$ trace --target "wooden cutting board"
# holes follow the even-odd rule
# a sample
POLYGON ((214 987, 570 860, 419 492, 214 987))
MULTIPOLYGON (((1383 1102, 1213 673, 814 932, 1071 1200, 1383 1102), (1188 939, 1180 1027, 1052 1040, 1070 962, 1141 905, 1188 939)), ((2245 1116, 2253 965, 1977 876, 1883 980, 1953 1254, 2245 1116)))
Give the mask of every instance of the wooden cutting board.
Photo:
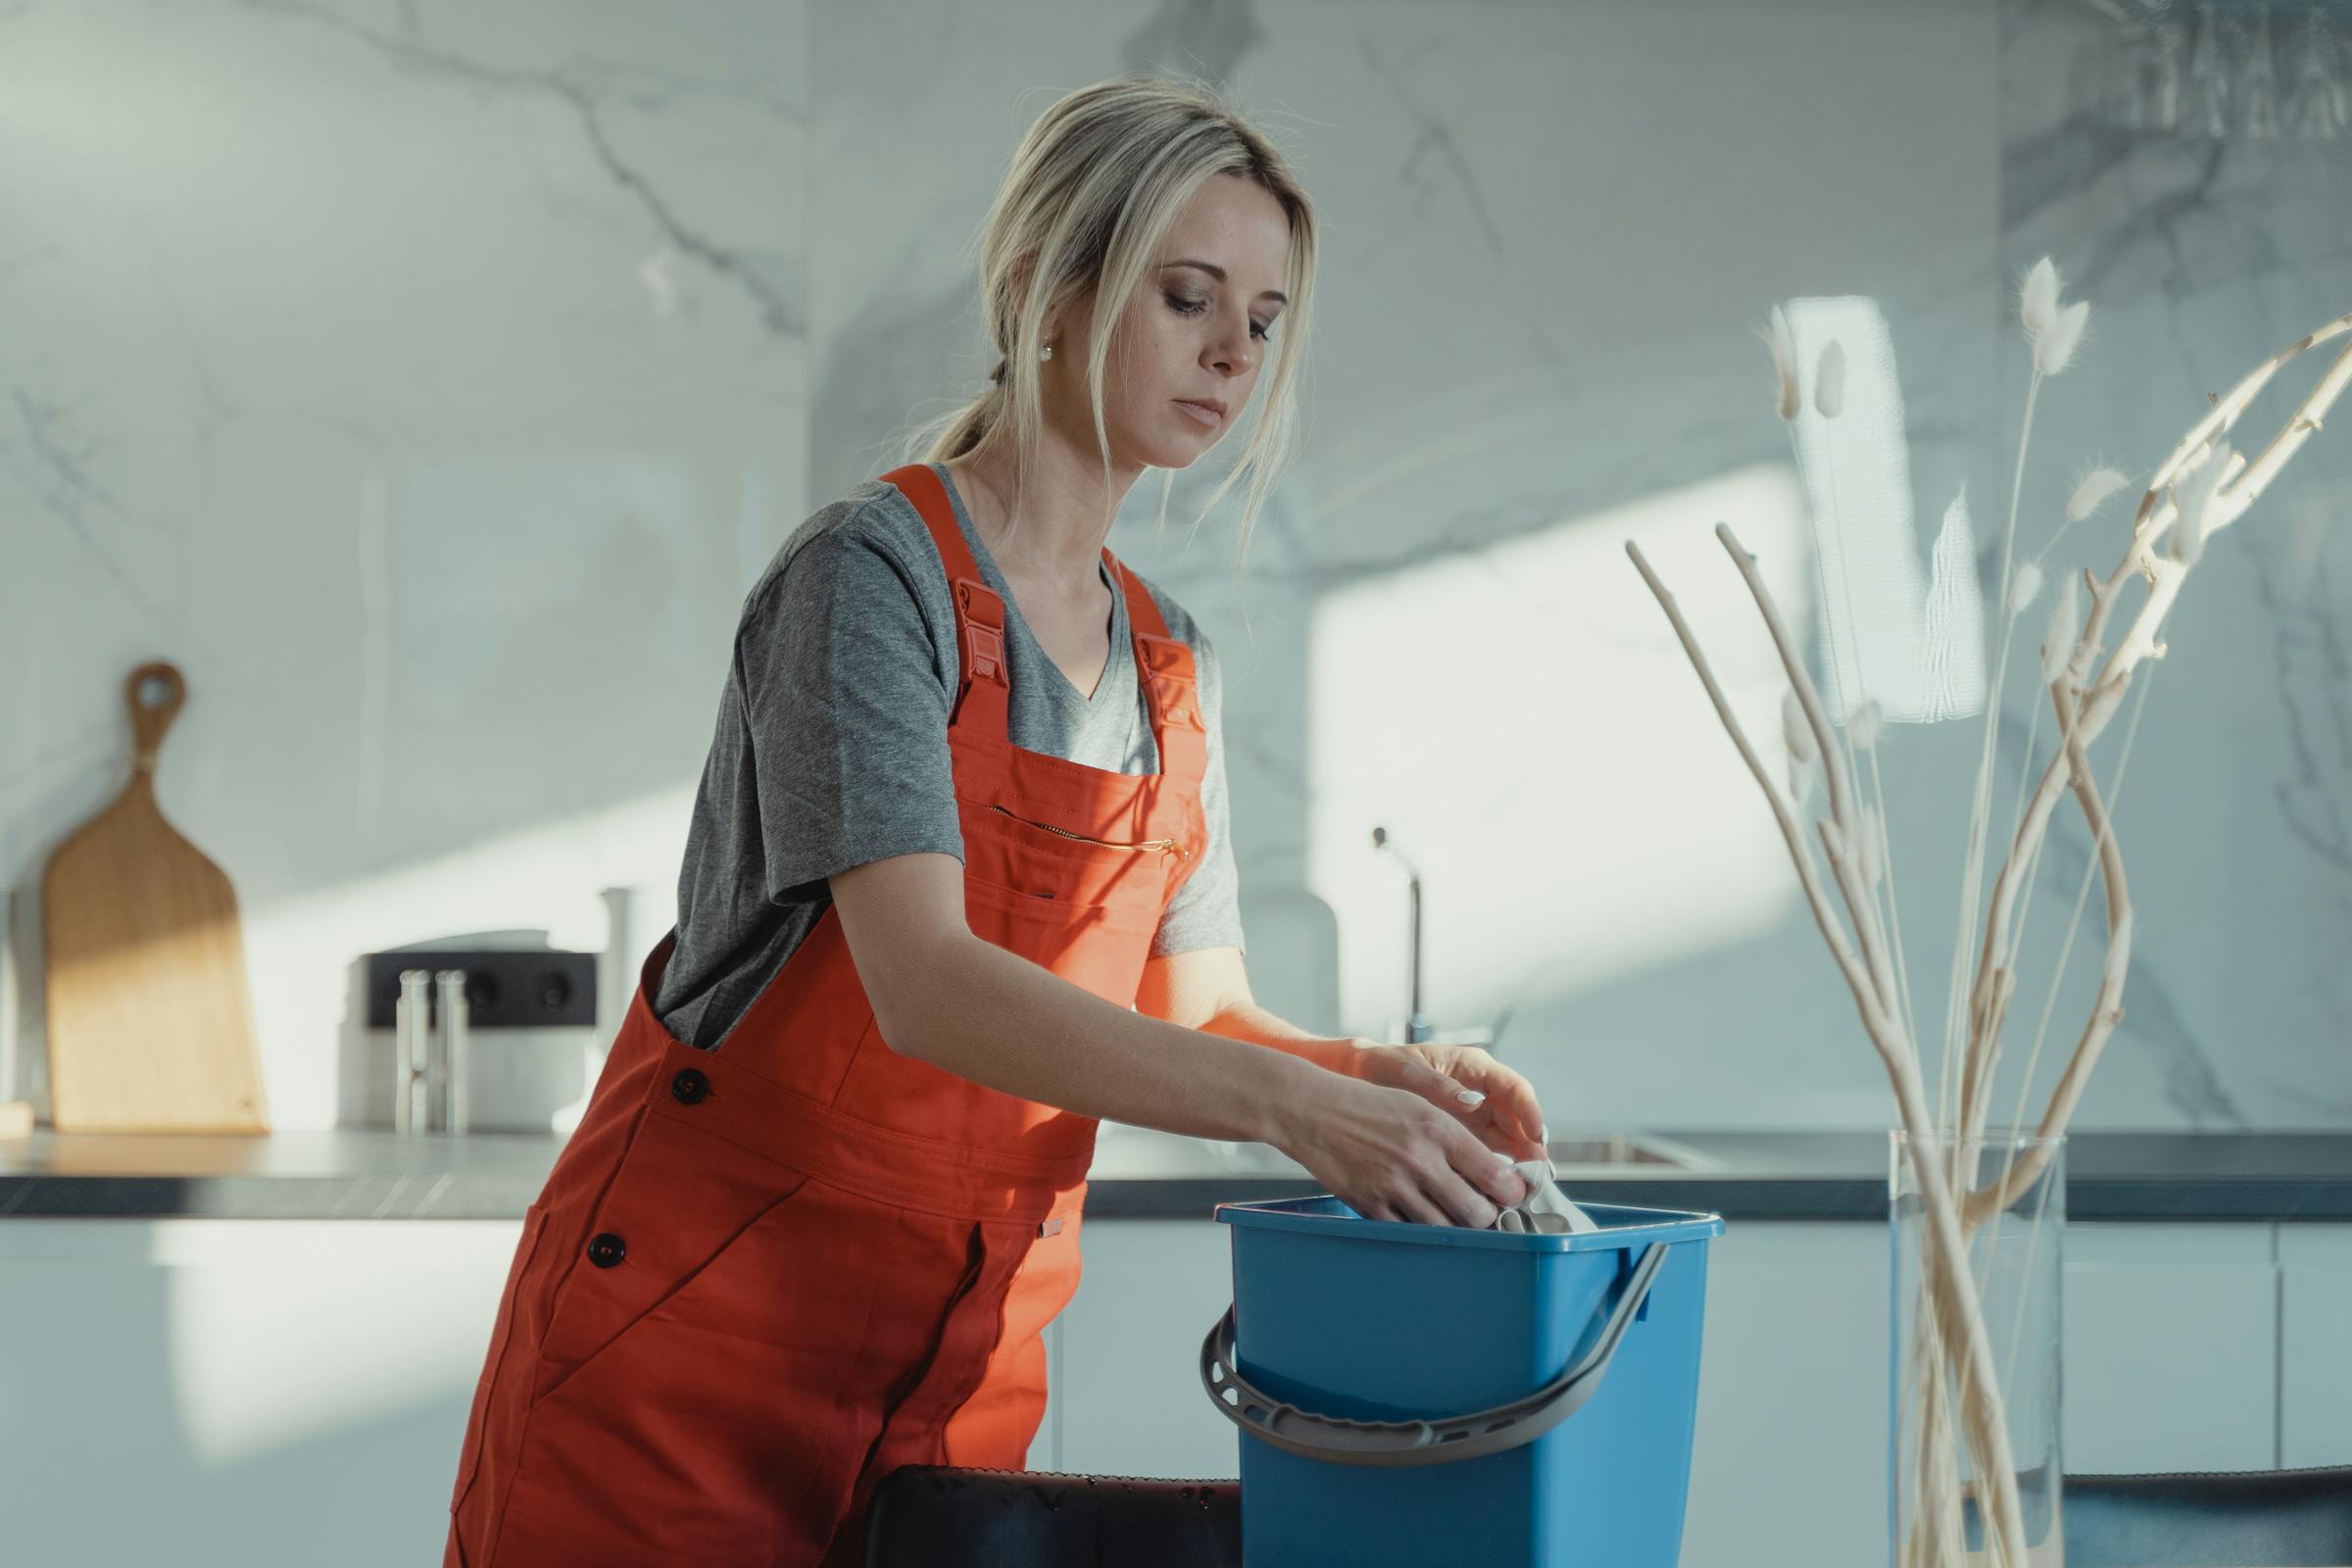
POLYGON ((155 796, 154 775, 163 739, 185 700, 186 684, 173 664, 156 662, 132 671, 126 684, 134 746, 131 777, 115 803, 70 837, 49 858, 42 881, 47 1037, 53 1125, 62 1132, 265 1133, 269 1130, 236 900, 226 876, 163 818, 155 796))

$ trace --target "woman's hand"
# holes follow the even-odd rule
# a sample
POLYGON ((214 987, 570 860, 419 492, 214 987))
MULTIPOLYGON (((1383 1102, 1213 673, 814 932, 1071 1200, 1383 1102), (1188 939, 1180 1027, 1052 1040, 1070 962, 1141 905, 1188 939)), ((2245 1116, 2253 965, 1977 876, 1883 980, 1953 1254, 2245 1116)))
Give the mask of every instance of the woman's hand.
POLYGON ((1441 1044, 1383 1044, 1366 1040, 1349 1040, 1353 1051, 1337 1058, 1340 1069, 1367 1082, 1409 1090, 1463 1120, 1488 1148, 1517 1160, 1545 1158, 1546 1130, 1543 1112, 1529 1081, 1478 1047, 1441 1044))
MULTIPOLYGON (((1268 1141, 1304 1167, 1324 1188, 1364 1217, 1484 1229, 1494 1226, 1500 1207, 1523 1202, 1529 1189, 1507 1154, 1489 1148, 1470 1125, 1472 1109, 1456 1101, 1442 1110, 1424 1089, 1387 1086, 1357 1074, 1314 1070, 1301 1079, 1299 1089, 1272 1108, 1276 1131, 1268 1141)), ((1430 1068, 1400 1060, 1397 1066, 1364 1064, 1374 1071, 1451 1082, 1430 1068)))

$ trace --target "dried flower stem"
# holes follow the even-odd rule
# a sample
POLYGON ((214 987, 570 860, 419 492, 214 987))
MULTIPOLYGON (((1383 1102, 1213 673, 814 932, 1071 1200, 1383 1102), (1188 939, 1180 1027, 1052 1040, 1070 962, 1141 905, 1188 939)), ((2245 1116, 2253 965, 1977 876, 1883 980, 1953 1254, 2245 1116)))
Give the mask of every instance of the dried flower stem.
POLYGON ((1636 544, 1628 540, 1627 551, 1665 611, 1672 625, 1694 665, 1719 717, 1766 798, 1794 863, 1807 900, 1838 965, 1859 997, 1869 992, 1870 979, 1854 958, 1842 927, 1822 897, 1819 877, 1808 846, 1781 791, 1776 788, 1732 710, 1680 612, 1673 595, 1660 582, 1636 544))
MULTIPOLYGON (((1902 1549, 1905 1566, 1956 1563, 1962 1550, 1953 1421, 1975 1458, 1984 1530, 2009 1568, 2025 1568, 2024 1526, 2005 1410, 1970 1255, 1970 1239, 2039 1180, 2121 1012, 2134 921, 2109 802, 2099 791, 2087 756, 2145 660, 2164 655, 2155 635, 2197 559, 2202 538, 2241 516, 2352 383, 2352 347, 2347 347, 2258 458, 2225 457, 2190 548, 2159 555, 2155 547, 2180 516, 2174 481, 2221 453, 2216 443, 2285 361, 2352 328, 2347 314, 2260 366, 2203 417, 2158 470, 2142 499, 2123 562, 2104 583, 2084 572, 2092 608, 2059 662, 2071 611, 2045 653, 2045 685, 2058 718, 2059 746, 2020 811, 1985 918, 1975 980, 1966 990, 1966 1038, 1954 1043, 1960 975, 1980 885, 1991 743, 2008 651, 2007 627, 1987 708, 1986 753, 1981 758, 1940 1079, 1947 1083, 1959 1045, 1960 1086, 1946 1178, 1940 1115, 1931 1115, 1905 989, 1890 967, 1874 886, 1860 850, 1867 816, 1852 801, 1852 765, 1750 557, 1722 522, 1714 530, 1745 579, 1771 634, 1828 782, 1830 818, 1816 823, 1830 868, 1854 928, 1852 943, 1829 901, 1789 801, 1775 787, 1737 720, 1680 610, 1632 540, 1625 548, 1666 612, 1725 727, 1765 795, 1797 870, 1801 888, 1889 1078, 1926 1218, 1921 1230, 1922 1298, 1913 1363, 1922 1378, 1918 1487, 1923 1510, 1902 1549), (1959 1179, 1960 1159, 1981 1138, 2019 950, 2011 931, 2060 796, 2071 789, 2092 834, 2092 865, 2106 890, 2109 941, 2097 999, 2037 1128, 2038 1141, 2021 1162, 2013 1143, 1999 1178, 1974 1192, 1959 1179), (2149 586, 2137 613, 2094 676, 2105 627, 2127 577, 2136 572, 2149 586), (1955 1384, 1958 1409, 1945 1405, 1955 1384)), ((2029 1091, 2049 1015, 2046 1007, 2027 1073, 2029 1091)), ((2011 595, 2007 545, 2000 575, 2003 604, 2011 595)), ((2018 497, 2013 488, 2010 539, 2013 544, 2018 497)))
MULTIPOLYGON (((2044 1001, 2010 1124, 2022 1126, 2025 1108, 2071 955, 2091 882, 2099 874, 2100 864, 2095 844, 2067 920, 2066 930, 2044 1001)), ((2108 813, 2111 821, 2126 776, 2155 670, 2151 668, 2138 684, 2138 692, 2126 734, 2108 803, 2108 813)), ((2011 1145, 2000 1181, 2003 1190, 2008 1190, 2016 1156, 2015 1145, 2011 1145)))
MULTIPOLYGON (((2257 367, 2193 426, 2154 475, 2135 514, 2132 540, 2123 560, 2103 584, 2084 573, 2093 603, 2062 678, 2061 722, 2065 743, 2046 768, 2029 804, 1995 892, 1985 935, 2007 927, 2021 858, 2037 844, 2058 796, 2071 782, 2091 826, 2107 821, 2087 765, 2086 751, 2110 721, 2141 661, 2164 655, 2156 634, 2190 569, 2155 548, 2180 514, 2171 492, 2173 481, 2202 460, 2286 362, 2322 342, 2352 332, 2352 313, 2337 318, 2257 367), (2085 677, 2126 580, 2135 573, 2147 580, 2148 592, 2129 627, 2094 677, 2085 677)), ((2129 958, 2131 927, 2129 900, 2122 896, 2120 856, 2102 832, 2096 861, 2107 884, 2110 938, 2098 998, 2039 1122, 2038 1133, 2045 1141, 2063 1130, 2120 1012, 2115 1005, 2129 958)), ((2249 463, 2231 461, 2207 506, 2205 528, 2214 533, 2241 516, 2308 439, 2352 380, 2352 345, 2347 345, 2259 456, 2249 463)), ((1966 1213, 1970 1230, 2010 1204, 2047 1166, 2050 1145, 2044 1141, 2005 1169, 2001 1178, 1967 1197, 1966 1213)), ((1971 1041, 1971 1054, 1988 1050, 1999 1023, 1999 1007, 1984 1006, 1976 1021, 1988 1034, 1971 1041)), ((1993 985, 1981 973, 1971 998, 1990 1001, 1993 985)), ((1998 955, 2004 949, 1988 940, 1982 952, 1998 955)))
POLYGON ((2026 1561, 2016 1473, 1982 1309, 1969 1269, 1955 1198, 1942 1169, 1937 1128, 1929 1113, 1916 1047, 1892 1008, 1895 990, 1878 927, 1876 904, 1861 885, 1855 858, 1840 847, 1853 840, 1849 783, 1815 688, 1753 562, 1724 522, 1714 531, 1745 578, 1820 747, 1834 813, 1823 834, 1825 849, 1863 953, 1857 958, 1825 896, 1797 824, 1761 764, 1674 601, 1632 540, 1626 551, 1662 606, 1731 737, 1768 800, 1794 861, 1809 906, 1857 1002, 1865 1028, 1890 1077, 1929 1221, 1922 1242, 1923 1276, 1934 1300, 1939 1336, 1963 1341, 1960 1423, 1991 1491, 1986 1529, 2000 1540, 2006 1561, 2021 1568, 2026 1561))
MULTIPOLYGON (((2004 620, 1999 652, 1985 699, 1985 718, 1979 770, 1972 802, 1960 921, 1956 929, 1947 1002, 1941 1076, 1948 1082, 1951 1065, 1959 1062, 1959 1106, 1952 1112, 1965 1128, 1965 1110, 1978 1072, 1973 1053, 1966 1050, 1959 1015, 1962 974, 1966 959, 1967 936, 1977 920, 1987 833, 1990 783, 2010 643, 2011 622, 2004 620)), ((2007 606, 2023 475, 2042 375, 2037 363, 2026 402, 2013 476, 2012 494, 1996 588, 1998 604, 2007 606)), ((1955 1159, 1965 1140, 1954 1140, 1955 1159)), ((1954 1182, 1961 1178, 1955 1164, 1954 1182)))
MULTIPOLYGON (((1755 567, 1755 558, 1741 548, 1726 523, 1719 522, 1714 531, 1746 580, 1822 752, 1837 835, 1824 837, 1830 864, 1854 924, 1858 943, 1883 1008, 1892 1009, 1897 993, 1876 900, 1862 879, 1857 845, 1862 827, 1837 731, 1830 722, 1796 646, 1755 567)), ((1897 1027, 1902 1046, 1915 1052, 1909 1032, 1897 1027)))
MULTIPOLYGON (((1859 781, 1860 763, 1850 733, 1854 711, 1867 700, 1868 687, 1863 672, 1858 620, 1854 609, 1842 541, 1840 513, 1836 486, 1835 464, 1828 468, 1830 533, 1838 546, 1838 588, 1851 647, 1856 691, 1848 693, 1830 592, 1827 552, 1816 549, 1813 554, 1829 649, 1829 665, 1838 706, 1837 733, 1850 775, 1859 781)), ((1875 830, 1879 862, 1886 868, 1886 917, 1891 928, 1890 948, 1897 985, 1894 1000, 1904 1021, 1906 1036, 1916 1041, 1917 1028, 1899 924, 1899 906, 1894 895, 1889 819, 1882 788, 1878 788, 1878 766, 1874 750, 1871 768, 1878 809, 1875 830)), ((1793 461, 1801 474, 1803 466, 1793 417, 1785 421, 1793 461)), ((1825 439, 1834 443, 1837 418, 1824 411, 1825 439)), ((1871 894, 1876 917, 1876 883, 1871 894)), ((1822 364, 1826 371, 1829 360, 1826 350, 1822 364)))
MULTIPOLYGON (((1929 1221, 1922 1243, 1923 1269, 1945 1356, 1960 1343, 1960 1423, 1992 1492, 1986 1532, 2000 1540, 2005 1561, 2024 1568, 2023 1521, 2003 1401, 1991 1379, 1991 1354, 1952 1189, 1938 1166, 1937 1130, 1927 1105, 1916 1042, 1892 1012, 1898 993, 1886 959, 1875 897, 1856 872, 1854 857, 1839 852, 1839 839, 1852 842, 1850 816, 1840 815, 1836 824, 1822 823, 1826 846, 1875 987, 1875 1007, 1866 1008, 1866 1021, 1890 1075, 1902 1120, 1909 1132, 1912 1161, 1929 1221)), ((1725 522, 1713 530, 1742 574, 1799 699, 1819 736, 1826 727, 1819 697, 1754 562, 1725 522)), ((1835 771, 1838 759, 1827 750, 1834 811, 1840 797, 1835 771)), ((1694 660, 1702 657, 1686 637, 1694 660)))
POLYGON ((1901 1009, 1909 1039, 1917 1041, 1917 1015, 1914 1009, 1899 917, 1899 901, 1896 895, 1895 870, 1892 857, 1890 819, 1886 808, 1883 785, 1883 769, 1875 746, 1870 749, 1871 783, 1878 808, 1877 817, 1881 858, 1886 868, 1886 906, 1901 1009))

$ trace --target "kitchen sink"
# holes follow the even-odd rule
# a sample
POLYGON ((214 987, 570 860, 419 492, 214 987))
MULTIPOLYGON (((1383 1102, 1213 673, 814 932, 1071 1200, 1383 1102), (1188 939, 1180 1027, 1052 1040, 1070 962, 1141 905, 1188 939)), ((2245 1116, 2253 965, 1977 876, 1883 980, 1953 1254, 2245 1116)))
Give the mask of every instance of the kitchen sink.
POLYGON ((1566 1169, 1593 1167, 1656 1167, 1699 1171, 1720 1169, 1720 1162, 1684 1145, 1652 1135, 1618 1135, 1553 1139, 1546 1148, 1554 1166, 1566 1169))

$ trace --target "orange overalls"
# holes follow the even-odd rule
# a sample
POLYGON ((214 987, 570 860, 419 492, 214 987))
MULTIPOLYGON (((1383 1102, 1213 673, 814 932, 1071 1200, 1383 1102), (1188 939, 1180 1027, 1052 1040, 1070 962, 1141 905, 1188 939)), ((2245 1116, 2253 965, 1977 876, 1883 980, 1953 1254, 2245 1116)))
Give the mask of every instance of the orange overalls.
MULTIPOLYGON (((903 1464, 1021 1468, 1048 1396, 1042 1331, 1078 1287, 1080 1213, 1098 1122, 988 1088, 895 1051, 882 1039, 831 906, 716 1052, 671 1038, 649 1008, 676 932, 654 949, 585 1115, 530 1207, 500 1304, 461 1453, 444 1568, 741 1568, 860 1563, 871 1489, 903 1464)), ((1105 550, 1127 608, 1162 772, 1126 776, 1009 744, 1003 600, 984 585, 935 472, 917 464, 882 476, 912 499, 929 526, 952 586, 961 670, 948 736, 964 852, 965 916, 972 932, 1111 1002, 1131 1007, 1162 910, 1205 847, 1200 791, 1206 750, 1190 648, 1170 638, 1148 589, 1105 550)))

